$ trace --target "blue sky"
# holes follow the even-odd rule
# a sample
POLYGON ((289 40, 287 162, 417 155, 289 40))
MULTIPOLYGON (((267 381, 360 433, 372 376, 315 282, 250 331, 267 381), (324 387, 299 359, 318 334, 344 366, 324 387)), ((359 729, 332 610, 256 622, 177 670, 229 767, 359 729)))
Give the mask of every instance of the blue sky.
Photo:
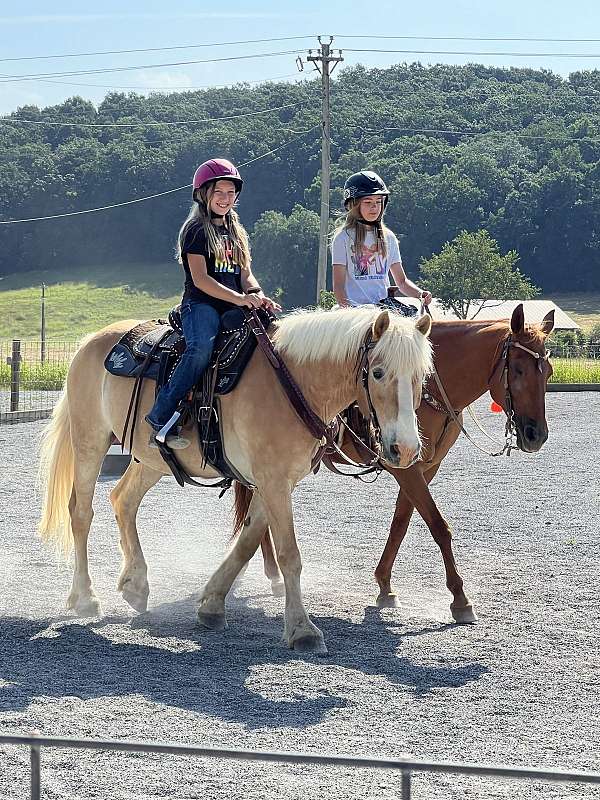
POLYGON ((25 104, 51 105, 77 94, 98 103, 111 88, 124 91, 196 87, 272 79, 299 80, 294 59, 316 45, 315 34, 336 34, 334 46, 344 49, 345 63, 381 66, 404 61, 459 63, 475 62, 505 66, 528 66, 550 69, 564 76, 575 70, 600 68, 600 5, 596 2, 565 2, 532 0, 416 2, 329 0, 305 0, 297 3, 269 0, 253 3, 232 0, 219 4, 180 0, 172 4, 150 0, 128 2, 107 0, 92 6, 78 2, 30 0, 26 3, 1 2, 0 16, 0 113, 8 113, 25 104), (201 47, 159 52, 35 60, 9 60, 62 54, 124 49, 174 47, 240 40, 307 35, 303 40, 222 47, 201 47), (438 54, 350 52, 350 48, 414 50, 591 54, 595 57, 449 55, 438 54), (547 42, 419 40, 375 40, 369 36, 461 37, 519 37, 577 39, 599 40, 573 43, 547 42), (133 66, 142 68, 101 74, 15 80, 15 76, 133 66), (235 61, 150 67, 157 64, 251 54, 276 53, 284 50, 291 53, 235 61))

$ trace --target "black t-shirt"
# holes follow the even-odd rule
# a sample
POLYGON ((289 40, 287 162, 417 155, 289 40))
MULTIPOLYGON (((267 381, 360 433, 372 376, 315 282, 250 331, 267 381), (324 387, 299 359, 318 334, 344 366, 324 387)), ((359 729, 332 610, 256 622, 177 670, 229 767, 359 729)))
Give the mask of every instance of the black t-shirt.
POLYGON ((226 256, 225 261, 217 261, 214 254, 210 253, 204 228, 200 222, 189 225, 185 234, 181 249, 183 266, 185 274, 185 286, 182 301, 189 300, 211 304, 220 314, 234 307, 232 303, 216 298, 204 292, 194 285, 188 262, 188 254, 196 254, 201 255, 205 258, 207 269, 207 274, 219 283, 228 288, 240 293, 242 292, 241 277, 241 266, 233 261, 233 251, 227 230, 224 226, 221 235, 226 256))

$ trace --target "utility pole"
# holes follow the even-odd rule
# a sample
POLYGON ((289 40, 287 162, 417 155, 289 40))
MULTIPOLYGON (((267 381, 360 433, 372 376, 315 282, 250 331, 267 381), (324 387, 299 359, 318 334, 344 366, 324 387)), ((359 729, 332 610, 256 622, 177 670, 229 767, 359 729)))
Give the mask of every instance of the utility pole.
POLYGON ((322 150, 320 230, 316 294, 316 301, 319 305, 321 292, 326 289, 327 243, 330 208, 330 80, 330 76, 338 62, 343 61, 341 50, 337 51, 338 55, 332 54, 331 47, 334 38, 329 36, 329 42, 325 43, 319 35, 320 51, 316 51, 315 55, 311 49, 306 60, 313 63, 322 76, 322 150))

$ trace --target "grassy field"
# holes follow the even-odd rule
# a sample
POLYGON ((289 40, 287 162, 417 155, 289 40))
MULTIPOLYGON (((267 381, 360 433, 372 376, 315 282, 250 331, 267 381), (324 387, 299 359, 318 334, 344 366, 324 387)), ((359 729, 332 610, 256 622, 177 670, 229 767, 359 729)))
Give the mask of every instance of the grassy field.
POLYGON ((542 295, 543 299, 548 299, 553 301, 561 308, 576 322, 580 325, 584 333, 588 333, 594 325, 600 324, 600 292, 591 292, 587 293, 557 294, 542 295))
MULTIPOLYGON (((157 264, 126 264, 94 267, 70 268, 63 272, 55 271, 50 275, 43 272, 30 272, 0 277, 0 338, 40 338, 40 299, 42 282, 46 283, 46 327, 48 339, 72 340, 119 319, 165 316, 170 308, 180 300, 182 283, 182 269, 174 262, 157 264)), ((586 332, 600 322, 600 292, 562 295, 556 294, 546 296, 553 300, 581 325, 586 332)))
POLYGON ((72 340, 120 319, 164 317, 172 306, 179 302, 181 296, 182 272, 176 262, 164 264, 133 264, 73 270, 60 274, 54 273, 50 276, 42 272, 34 272, 0 278, 0 338, 40 338, 41 284, 46 283, 45 309, 47 338, 57 340, 72 340))

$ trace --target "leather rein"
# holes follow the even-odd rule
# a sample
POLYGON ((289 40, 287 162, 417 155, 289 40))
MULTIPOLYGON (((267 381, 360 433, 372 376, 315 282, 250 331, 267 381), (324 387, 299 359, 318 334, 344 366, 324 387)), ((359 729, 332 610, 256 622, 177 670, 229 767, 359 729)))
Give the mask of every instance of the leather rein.
POLYGON ((436 369, 433 367, 433 376, 443 401, 445 408, 430 393, 424 392, 423 396, 427 403, 437 410, 447 414, 458 427, 465 437, 479 450, 492 457, 504 455, 510 456, 511 451, 519 448, 514 442, 516 435, 516 426, 514 418, 514 409, 508 376, 509 370, 509 358, 510 348, 514 347, 523 350, 537 360, 539 372, 542 372, 544 361, 548 361, 550 353, 541 354, 513 340, 510 332, 503 344, 500 356, 493 367, 488 380, 488 386, 502 362, 504 362, 500 379, 504 389, 504 411, 506 415, 505 436, 505 441, 502 449, 496 452, 491 452, 479 445, 470 435, 464 427, 458 416, 462 409, 457 412, 452 406, 436 369))
MULTIPOLYGON (((312 436, 321 443, 310 465, 315 472, 322 460, 329 469, 339 474, 359 477, 364 474, 383 471, 379 463, 380 453, 373 450, 363 443, 359 436, 338 416, 331 423, 325 423, 312 409, 283 361, 276 352, 259 317, 254 309, 243 309, 249 325, 256 338, 258 345, 265 355, 272 367, 293 408, 312 436), (341 423, 355 441, 372 456, 370 461, 363 463, 357 463, 344 454, 337 442, 341 423), (345 473, 336 468, 331 459, 334 455, 346 465, 362 470, 360 473, 345 473)), ((370 420, 375 430, 377 443, 380 439, 380 430, 369 389, 369 366, 368 357, 375 344, 369 331, 359 350, 356 365, 356 381, 361 380, 366 393, 370 414, 370 420)))

